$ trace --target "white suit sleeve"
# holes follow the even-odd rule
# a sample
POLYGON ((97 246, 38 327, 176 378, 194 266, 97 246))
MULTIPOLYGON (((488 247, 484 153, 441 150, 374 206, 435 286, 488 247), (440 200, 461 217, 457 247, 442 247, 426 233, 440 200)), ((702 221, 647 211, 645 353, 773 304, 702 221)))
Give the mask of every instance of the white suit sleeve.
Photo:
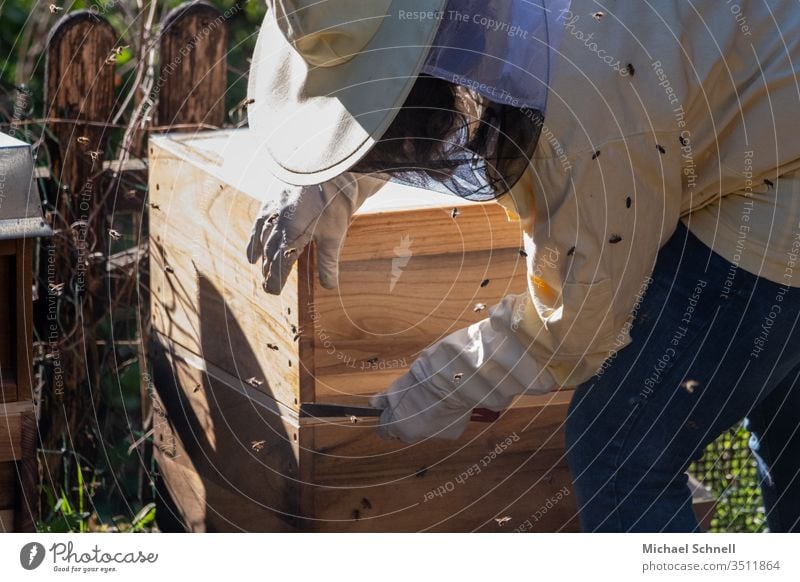
POLYGON ((518 394, 546 393, 556 387, 552 377, 530 354, 525 343, 517 333, 518 319, 528 295, 509 295, 490 310, 487 318, 451 334, 424 350, 413 363, 408 373, 393 384, 388 391, 373 398, 372 405, 386 409, 379 429, 384 436, 400 438, 406 441, 413 441, 429 436, 454 439, 461 435, 468 422, 473 408, 486 408, 497 411, 507 408, 518 394))

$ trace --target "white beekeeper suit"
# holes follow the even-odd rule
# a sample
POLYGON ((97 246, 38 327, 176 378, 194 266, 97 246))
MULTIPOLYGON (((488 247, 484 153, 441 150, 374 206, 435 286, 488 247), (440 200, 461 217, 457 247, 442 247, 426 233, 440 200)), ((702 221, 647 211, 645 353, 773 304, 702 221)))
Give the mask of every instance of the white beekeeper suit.
MULTIPOLYGON (((462 434, 474 406, 502 410, 520 393, 545 393, 561 385, 577 385, 591 378, 611 355, 631 342, 628 330, 633 309, 644 291, 658 251, 669 238, 681 217, 697 237, 737 264, 733 244, 719 244, 720 238, 737 236, 742 201, 770 212, 754 212, 769 224, 747 224, 751 232, 761 232, 763 251, 757 275, 800 287, 800 277, 786 277, 785 261, 777 258, 791 248, 800 219, 797 202, 770 198, 777 176, 789 176, 800 167, 800 134, 796 120, 800 91, 792 64, 800 61, 800 12, 794 2, 675 0, 653 3, 573 1, 557 15, 562 37, 552 54, 544 126, 528 172, 501 201, 513 217, 522 221, 529 277, 527 293, 507 297, 482 321, 448 336, 424 351, 406 374, 371 402, 386 409, 381 422, 382 434, 411 441, 431 436, 455 438, 462 434)), ((752 261, 740 266, 756 272, 752 261)))

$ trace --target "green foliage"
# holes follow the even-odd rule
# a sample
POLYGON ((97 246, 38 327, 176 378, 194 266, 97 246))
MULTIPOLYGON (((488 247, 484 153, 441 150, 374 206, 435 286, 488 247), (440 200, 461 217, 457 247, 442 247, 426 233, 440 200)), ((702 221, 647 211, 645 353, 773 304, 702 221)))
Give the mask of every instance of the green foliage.
POLYGON ((702 459, 692 464, 689 471, 711 490, 717 502, 714 516, 711 522, 710 531, 717 532, 760 532, 765 530, 765 517, 755 464, 748 447, 749 434, 742 425, 724 433, 707 448, 702 459))

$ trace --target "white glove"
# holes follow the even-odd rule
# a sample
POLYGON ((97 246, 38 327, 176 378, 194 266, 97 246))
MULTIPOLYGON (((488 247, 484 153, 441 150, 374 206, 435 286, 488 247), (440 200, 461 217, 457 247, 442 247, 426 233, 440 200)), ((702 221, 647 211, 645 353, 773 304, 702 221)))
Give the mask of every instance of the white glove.
POLYGON ((547 369, 540 365, 527 350, 523 335, 517 335, 518 322, 514 319, 524 312, 522 302, 529 301, 529 294, 508 296, 490 310, 489 317, 466 328, 453 333, 425 349, 413 363, 408 373, 394 382, 387 391, 373 396, 370 402, 371 406, 384 409, 378 429, 379 435, 384 438, 397 438, 407 442, 413 442, 429 437, 456 439, 463 433, 469 421, 473 409, 479 407, 497 411, 507 408, 518 394, 542 394, 555 390, 556 384, 547 369))
POLYGON ((348 227, 354 214, 364 201, 384 185, 385 181, 372 176, 346 173, 320 185, 300 187, 279 183, 282 190, 278 197, 271 197, 263 206, 253 225, 247 251, 248 260, 253 265, 260 257, 262 261, 263 287, 267 293, 279 295, 283 288, 293 265, 308 243, 313 239, 316 244, 318 268, 321 286, 329 289, 337 287, 338 277, 338 257, 348 227))

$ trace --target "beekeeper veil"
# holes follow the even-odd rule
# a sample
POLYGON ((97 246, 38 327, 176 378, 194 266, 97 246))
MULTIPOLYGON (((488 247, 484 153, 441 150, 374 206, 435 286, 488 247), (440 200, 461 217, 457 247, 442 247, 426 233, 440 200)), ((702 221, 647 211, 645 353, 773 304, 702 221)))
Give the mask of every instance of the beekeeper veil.
POLYGON ((434 16, 442 20, 422 72, 409 96, 392 124, 375 146, 352 170, 359 172, 388 174, 394 181, 479 201, 492 199, 510 190, 525 171, 539 138, 546 108, 553 53, 557 48, 563 29, 562 15, 570 0, 516 0, 488 3, 483 0, 449 0, 443 11, 434 16))

